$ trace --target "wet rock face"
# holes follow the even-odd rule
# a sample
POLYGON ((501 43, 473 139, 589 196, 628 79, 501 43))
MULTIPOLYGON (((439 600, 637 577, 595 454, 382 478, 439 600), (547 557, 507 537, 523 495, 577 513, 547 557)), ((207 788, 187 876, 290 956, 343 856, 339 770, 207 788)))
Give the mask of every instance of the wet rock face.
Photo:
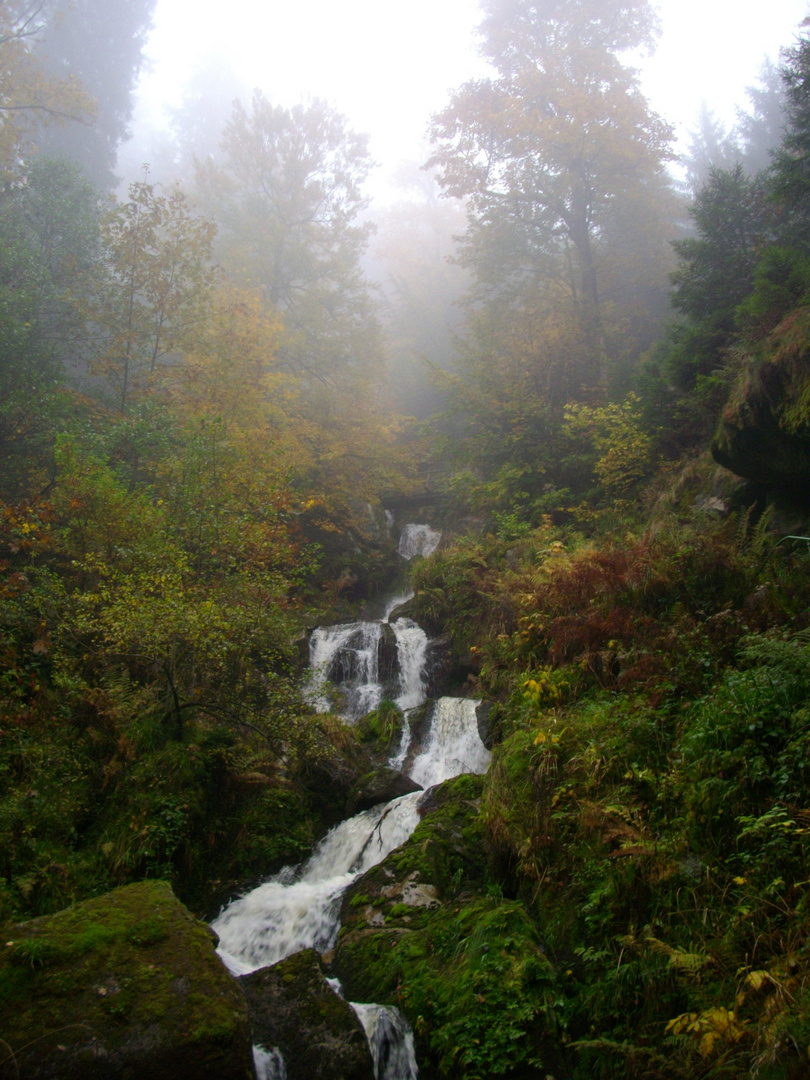
POLYGON ((806 309, 787 317, 771 334, 766 354, 758 364, 752 363, 740 376, 724 409, 711 448, 715 460, 729 470, 757 484, 780 491, 806 506, 810 489, 810 414, 808 407, 807 387, 810 382, 810 348, 808 342, 810 319, 806 309))
POLYGON ((492 750, 495 740, 495 719, 492 708, 491 703, 484 701, 480 701, 476 707, 476 716, 478 732, 482 742, 488 750, 492 750))
POLYGON ((247 997, 255 1042, 267 1047, 278 1047, 284 1059, 288 1080, 374 1080, 373 1065, 365 1033, 354 1011, 330 986, 323 973, 318 955, 313 949, 306 949, 272 966, 261 969, 239 979, 247 997))
POLYGON ((0 1078, 67 1080, 198 1080, 205 1076, 222 1080, 250 1080, 254 1076, 248 1015, 244 994, 215 954, 215 936, 180 904, 165 882, 144 882, 125 887, 57 913, 4 928, 0 957, 0 1029, 2 1040, 0 1078))
POLYGON ((401 796, 420 790, 420 786, 402 773, 389 767, 382 767, 365 775, 354 786, 349 794, 346 809, 347 814, 351 816, 381 803, 386 803, 401 796))
POLYGON ((485 858, 478 814, 483 778, 467 774, 431 789, 420 804, 421 823, 411 838, 349 887, 344 895, 341 910, 342 929, 331 964, 352 1000, 396 1001, 395 990, 400 968, 390 964, 391 950, 406 937, 414 936, 414 943, 426 932, 428 941, 432 916, 466 902, 485 874, 485 858))

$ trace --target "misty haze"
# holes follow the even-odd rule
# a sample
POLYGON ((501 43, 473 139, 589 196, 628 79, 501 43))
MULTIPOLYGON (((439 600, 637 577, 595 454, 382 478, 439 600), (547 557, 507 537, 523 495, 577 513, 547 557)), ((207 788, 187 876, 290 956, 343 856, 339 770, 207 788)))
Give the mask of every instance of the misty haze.
POLYGON ((810 574, 810 22, 804 0, 779 0, 742 15, 728 0, 470 0, 280 5, 179 0, 4 0, 0 23, 0 1080, 200 1080, 593 1080, 801 1080, 810 1056, 810 574))

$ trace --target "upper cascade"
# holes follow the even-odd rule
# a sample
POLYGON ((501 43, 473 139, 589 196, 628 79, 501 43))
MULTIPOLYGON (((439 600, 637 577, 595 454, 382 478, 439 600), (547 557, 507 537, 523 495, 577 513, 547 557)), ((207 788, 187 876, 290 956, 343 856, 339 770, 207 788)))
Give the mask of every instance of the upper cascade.
POLYGON ((393 596, 386 605, 382 620, 356 622, 316 628, 311 635, 309 648, 310 674, 305 694, 310 703, 319 712, 337 711, 346 720, 353 721, 375 709, 385 697, 392 699, 403 712, 425 703, 427 695, 426 667, 429 641, 423 629, 406 616, 389 623, 390 616, 414 595, 410 591, 393 596), (335 710, 335 696, 341 701, 335 710))
POLYGON ((406 524, 401 534, 398 549, 399 555, 405 559, 410 560, 417 556, 427 557, 435 551, 442 537, 442 533, 425 524, 406 524))

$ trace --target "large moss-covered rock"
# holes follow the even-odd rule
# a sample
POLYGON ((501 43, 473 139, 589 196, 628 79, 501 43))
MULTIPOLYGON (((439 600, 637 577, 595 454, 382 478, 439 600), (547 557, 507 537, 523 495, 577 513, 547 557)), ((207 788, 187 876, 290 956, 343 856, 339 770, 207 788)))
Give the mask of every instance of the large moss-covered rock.
POLYGON ((753 359, 743 368, 722 415, 712 446, 712 454, 720 464, 748 480, 782 490, 792 497, 809 501, 810 483, 810 310, 800 309, 786 318, 773 332, 761 357, 753 359))
POLYGON ((366 774, 353 787, 349 794, 346 810, 348 815, 352 816, 381 803, 386 803, 410 793, 421 790, 420 786, 403 773, 385 766, 366 774))
POLYGON ((348 1003, 335 992, 325 979, 317 952, 308 948, 272 966, 258 970, 240 979, 249 1004, 255 1042, 268 1048, 277 1046, 284 1059, 288 1080, 374 1080, 373 1065, 366 1036, 358 1018, 348 1003))
POLYGON ((49 916, 5 926, 0 947, 0 1073, 1 1078, 56 1078, 66 1080, 196 1080, 208 1076, 220 1080, 247 1080, 254 1077, 247 1006, 242 991, 216 956, 214 934, 183 907, 165 883, 152 881, 130 885, 49 916))

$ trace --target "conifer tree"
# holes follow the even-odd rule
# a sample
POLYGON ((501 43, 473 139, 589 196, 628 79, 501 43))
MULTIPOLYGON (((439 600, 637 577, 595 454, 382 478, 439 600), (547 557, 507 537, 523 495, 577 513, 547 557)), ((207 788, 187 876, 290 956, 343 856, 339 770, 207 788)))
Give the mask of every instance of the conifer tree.
POLYGON ((71 78, 77 81, 94 103, 93 119, 79 123, 73 120, 60 127, 39 128, 35 141, 40 154, 75 161, 96 185, 103 188, 113 187, 117 182, 114 172, 118 146, 128 136, 128 123, 131 118, 135 84, 143 62, 143 51, 156 0, 57 0, 48 10, 47 22, 34 45, 34 54, 50 77, 60 79, 71 78))

